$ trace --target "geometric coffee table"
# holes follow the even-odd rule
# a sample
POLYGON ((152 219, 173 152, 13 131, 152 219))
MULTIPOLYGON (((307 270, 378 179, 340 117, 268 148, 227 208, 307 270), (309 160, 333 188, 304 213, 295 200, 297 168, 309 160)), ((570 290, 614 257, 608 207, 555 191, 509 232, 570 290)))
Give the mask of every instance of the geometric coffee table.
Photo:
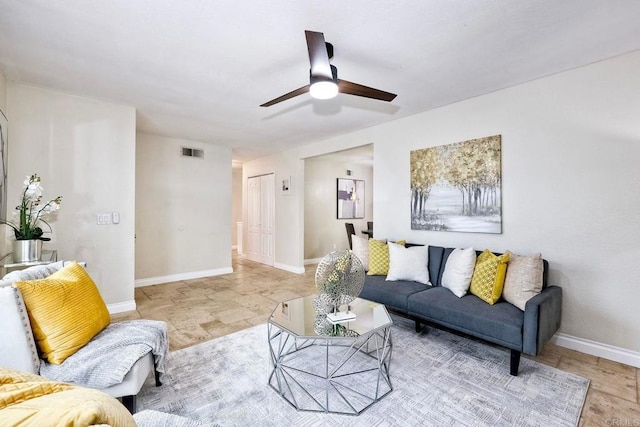
POLYGON ((355 320, 334 325, 327 320, 325 314, 318 314, 314 308, 315 295, 278 303, 268 321, 268 335, 271 365, 268 384, 297 410, 354 415, 358 415, 385 396, 393 390, 389 375, 392 349, 391 328, 393 323, 384 305, 358 298, 350 303, 350 311, 356 314, 355 320))

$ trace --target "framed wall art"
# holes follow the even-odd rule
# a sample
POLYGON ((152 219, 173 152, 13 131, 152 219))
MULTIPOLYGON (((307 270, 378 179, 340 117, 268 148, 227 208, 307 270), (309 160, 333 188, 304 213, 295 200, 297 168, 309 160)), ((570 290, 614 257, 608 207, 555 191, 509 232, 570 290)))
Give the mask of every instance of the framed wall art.
POLYGON ((365 181, 363 180, 337 178, 337 219, 353 219, 364 218, 365 212, 365 181))
POLYGON ((411 230, 423 230, 492 233, 502 233, 501 196, 501 134, 452 144, 411 151, 410 155, 411 191, 411 230))
POLYGON ((291 194, 291 178, 290 176, 283 179, 282 178, 281 192, 282 194, 287 195, 291 194))

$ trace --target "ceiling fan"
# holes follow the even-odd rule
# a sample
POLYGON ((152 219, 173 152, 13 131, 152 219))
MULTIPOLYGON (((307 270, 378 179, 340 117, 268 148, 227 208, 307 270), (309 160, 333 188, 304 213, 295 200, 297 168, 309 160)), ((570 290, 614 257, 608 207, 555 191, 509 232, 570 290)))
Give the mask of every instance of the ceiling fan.
POLYGON ((311 31, 305 31, 310 63, 310 84, 299 88, 265 103, 259 106, 264 107, 268 107, 302 94, 309 92, 313 98, 320 99, 327 99, 335 97, 339 93, 353 95, 390 102, 398 95, 337 78, 337 68, 330 64, 329 60, 333 57, 333 46, 325 41, 323 33, 311 31))

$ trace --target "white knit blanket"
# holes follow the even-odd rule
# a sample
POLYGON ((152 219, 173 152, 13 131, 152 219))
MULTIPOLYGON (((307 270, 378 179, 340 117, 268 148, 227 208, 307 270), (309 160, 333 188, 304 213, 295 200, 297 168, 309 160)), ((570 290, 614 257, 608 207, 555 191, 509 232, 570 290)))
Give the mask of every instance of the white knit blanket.
POLYGON ((132 320, 110 324, 87 344, 59 365, 51 364, 45 361, 41 361, 40 374, 52 380, 58 381, 69 382, 93 388, 103 389, 121 383, 126 375, 137 361, 151 351, 153 353, 156 370, 160 375, 161 381, 165 370, 165 364, 168 353, 168 346, 167 327, 165 322, 152 320, 132 320))

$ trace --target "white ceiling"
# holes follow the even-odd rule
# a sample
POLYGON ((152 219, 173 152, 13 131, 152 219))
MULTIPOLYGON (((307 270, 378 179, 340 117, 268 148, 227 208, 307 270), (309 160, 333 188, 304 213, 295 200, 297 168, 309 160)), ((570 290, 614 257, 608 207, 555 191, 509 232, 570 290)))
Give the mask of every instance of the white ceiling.
POLYGON ((141 132, 201 141, 232 147, 235 160, 243 161, 409 115, 635 50, 640 48, 640 0, 326 0, 322 1, 282 0, 189 0, 0 0, 0 68, 10 80, 133 106, 137 109, 138 128, 141 132), (342 94, 330 101, 313 100, 306 94, 265 109, 258 105, 308 83, 308 62, 304 29, 324 32, 326 40, 333 43, 340 78, 399 94, 391 104, 342 94))

